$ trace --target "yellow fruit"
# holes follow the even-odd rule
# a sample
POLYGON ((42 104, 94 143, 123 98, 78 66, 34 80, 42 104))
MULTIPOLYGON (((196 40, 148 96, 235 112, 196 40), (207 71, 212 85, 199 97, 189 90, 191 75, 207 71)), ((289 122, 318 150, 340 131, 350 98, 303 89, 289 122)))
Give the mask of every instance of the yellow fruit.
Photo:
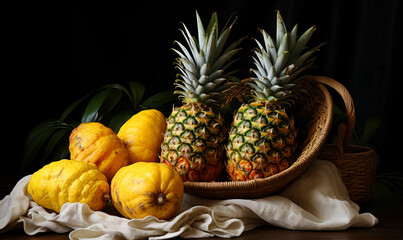
POLYGON ((129 163, 142 162, 158 162, 159 160, 158 155, 160 151, 164 133, 166 129, 166 120, 164 116, 160 111, 153 109, 149 110, 144 110, 131 117, 120 129, 117 135, 124 143, 129 154, 129 163))
POLYGON ((124 145, 114 132, 109 128, 97 122, 91 122, 89 123, 82 123, 75 129, 72 132, 69 139, 70 142, 69 149, 71 156, 71 160, 93 163, 97 165, 99 169, 107 178, 109 182, 110 182, 117 171, 122 167, 128 165, 128 153, 124 145))
POLYGON ((37 204, 49 209, 51 209, 59 213, 61 208, 64 203, 68 202, 72 203, 76 202, 85 203, 93 210, 102 210, 107 204, 110 198, 110 189, 106 177, 98 170, 97 166, 93 164, 63 159, 63 160, 52 162, 36 172, 32 175, 28 184, 27 190, 37 204))
POLYGON ((116 174, 111 183, 111 188, 112 202, 116 209, 124 216, 131 219, 136 218, 143 218, 150 215, 162 219, 168 219, 174 216, 175 212, 179 209, 182 203, 184 189, 184 185, 182 180, 177 172, 166 164, 151 162, 140 162, 121 168, 116 174))

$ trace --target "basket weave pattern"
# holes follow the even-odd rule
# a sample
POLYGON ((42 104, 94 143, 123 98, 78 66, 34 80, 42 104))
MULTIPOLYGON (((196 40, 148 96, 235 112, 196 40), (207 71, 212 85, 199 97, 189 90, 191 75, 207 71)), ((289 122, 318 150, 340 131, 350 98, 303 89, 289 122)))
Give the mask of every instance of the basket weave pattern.
POLYGON ((352 98, 347 89, 335 80, 325 77, 309 77, 307 80, 325 84, 338 92, 344 101, 347 118, 346 124, 341 124, 338 129, 338 134, 336 144, 326 144, 317 158, 328 160, 335 164, 341 173, 341 177, 348 191, 351 200, 358 204, 366 203, 370 199, 374 185, 376 168, 376 159, 374 151, 372 149, 362 146, 350 145, 350 141, 354 131, 355 119, 355 110, 352 98))
POLYGON ((349 193, 350 199, 356 203, 361 204, 367 202, 371 197, 374 183, 376 168, 376 160, 374 152, 369 148, 361 146, 350 145, 344 147, 344 152, 341 154, 336 144, 329 145, 324 146, 323 150, 319 156, 321 159, 328 160, 334 163, 339 170, 343 181, 349 193))
POLYGON ((332 122, 333 106, 331 96, 325 87, 320 84, 314 84, 307 82, 301 82, 303 91, 299 97, 302 106, 298 112, 297 119, 308 119, 306 125, 302 128, 300 128, 298 133, 300 141, 299 148, 300 153, 298 158, 290 167, 283 171, 270 177, 248 181, 240 182, 229 181, 223 182, 185 182, 185 192, 204 197, 216 199, 243 198, 258 198, 274 194, 282 189, 304 172, 311 162, 319 153, 327 138, 332 122))

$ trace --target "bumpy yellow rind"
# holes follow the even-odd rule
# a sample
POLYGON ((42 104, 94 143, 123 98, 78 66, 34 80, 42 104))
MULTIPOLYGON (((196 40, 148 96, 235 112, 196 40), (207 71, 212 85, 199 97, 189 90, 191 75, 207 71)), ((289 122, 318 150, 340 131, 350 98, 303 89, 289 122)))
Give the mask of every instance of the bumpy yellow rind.
POLYGON ((69 139, 70 142, 69 149, 71 156, 71 160, 93 163, 97 165, 99 169, 107 178, 109 182, 110 182, 117 171, 122 167, 128 165, 128 153, 124 145, 114 132, 109 128, 100 123, 94 122, 82 123, 75 129, 72 132, 69 139))
POLYGON ((102 210, 108 202, 110 198, 110 189, 105 175, 100 172, 95 164, 75 161, 64 159, 63 160, 52 162, 36 172, 32 175, 28 184, 27 190, 37 204, 49 209, 53 210, 59 213, 63 204, 67 202, 74 203, 74 202, 85 203, 93 210, 102 210))
POLYGON ((163 135, 166 130, 166 120, 163 114, 159 111, 154 109, 144 110, 131 117, 120 129, 117 135, 123 142, 129 154, 129 164, 137 162, 158 162, 158 157, 163 139, 163 135))
POLYGON ((124 216, 131 219, 135 218, 138 219, 151 215, 161 219, 168 219, 174 216, 176 212, 181 206, 184 192, 184 184, 178 173, 173 169, 165 164, 152 162, 138 162, 120 169, 116 174, 111 183, 111 190, 112 202, 116 209, 124 216))

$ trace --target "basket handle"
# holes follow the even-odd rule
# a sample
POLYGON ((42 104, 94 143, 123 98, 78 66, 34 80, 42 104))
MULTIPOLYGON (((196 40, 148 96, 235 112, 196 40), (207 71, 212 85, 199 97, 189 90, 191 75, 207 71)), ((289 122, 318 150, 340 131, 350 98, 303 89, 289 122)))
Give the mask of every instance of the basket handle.
POLYGON ((331 78, 323 76, 308 76, 303 79, 327 85, 335 90, 339 93, 343 100, 345 105, 347 116, 347 125, 341 123, 338 129, 337 146, 340 152, 343 153, 343 146, 349 145, 352 136, 354 131, 355 119, 355 108, 353 103, 353 99, 348 91, 342 84, 331 78))

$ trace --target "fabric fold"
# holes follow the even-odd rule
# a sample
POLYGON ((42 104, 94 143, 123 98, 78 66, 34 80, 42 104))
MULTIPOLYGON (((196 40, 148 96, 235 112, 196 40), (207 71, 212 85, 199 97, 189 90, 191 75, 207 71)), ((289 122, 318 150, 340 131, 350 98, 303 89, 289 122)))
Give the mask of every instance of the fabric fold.
POLYGON ((244 232, 265 224, 268 224, 292 230, 342 230, 352 227, 372 227, 378 223, 378 219, 370 213, 359 213, 359 206, 351 201, 337 169, 331 162, 320 160, 315 160, 305 173, 298 178, 277 195, 258 199, 235 199, 221 200, 207 199, 185 193, 182 206, 175 217, 169 220, 161 220, 151 216, 140 219, 127 219, 121 216, 110 203, 104 211, 93 211, 86 204, 74 203, 68 203, 64 204, 59 214, 37 205, 28 194, 26 189, 30 176, 23 177, 16 185, 10 194, 0 201, 0 232, 4 232, 23 224, 24 231, 30 235, 48 231, 52 231, 60 233, 70 232, 69 237, 73 239, 167 239, 176 237, 191 238, 198 238, 218 236, 227 238, 240 236, 244 232))

